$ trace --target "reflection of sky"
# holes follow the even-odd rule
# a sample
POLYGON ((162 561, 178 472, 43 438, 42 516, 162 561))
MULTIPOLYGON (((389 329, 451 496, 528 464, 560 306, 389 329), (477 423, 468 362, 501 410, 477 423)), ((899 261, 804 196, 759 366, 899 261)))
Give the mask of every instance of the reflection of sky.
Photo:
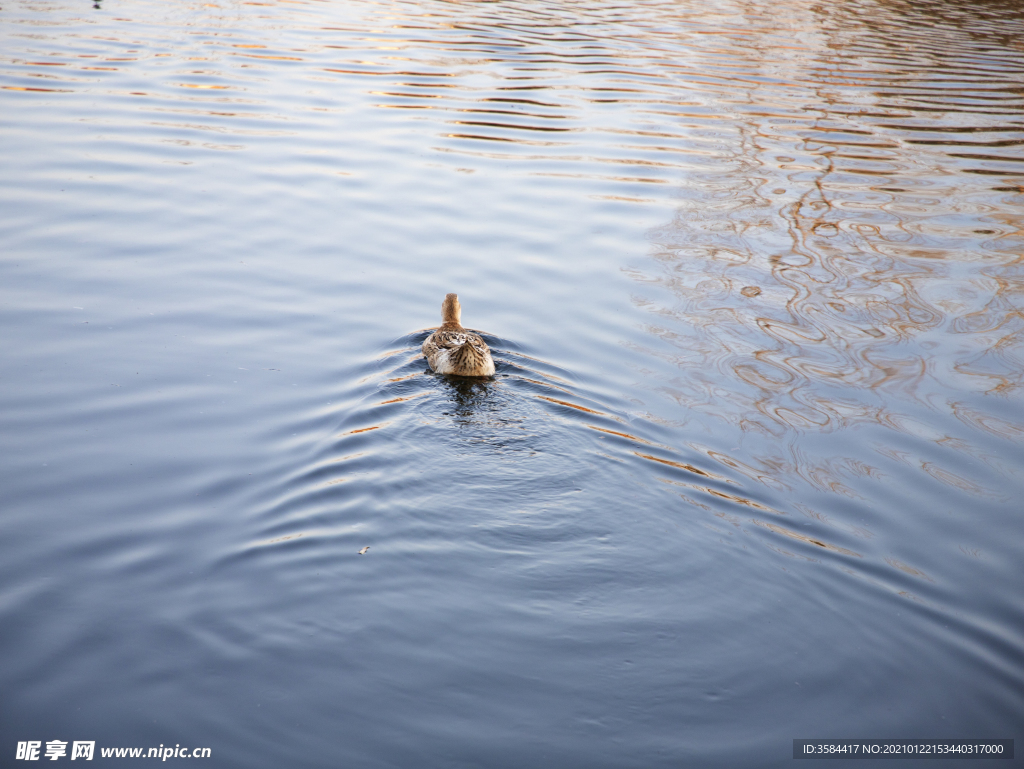
MULTIPOLYGON (((1019 280, 1022 99, 1017 88, 1024 66, 1009 28, 1022 22, 1011 6, 963 4, 807 6, 733 2, 709 11, 678 4, 649 3, 613 9, 583 4, 366 4, 332 8, 329 21, 317 3, 138 6, 68 17, 62 7, 21 3, 8 10, 0 81, 10 103, 47 98, 50 109, 70 107, 110 163, 151 150, 164 163, 189 165, 213 154, 281 144, 281 167, 300 174, 365 175, 358 149, 331 136, 333 121, 363 121, 380 109, 400 110, 438 154, 467 174, 509 161, 527 175, 575 181, 593 198, 676 210, 668 223, 651 232, 655 259, 626 269, 636 282, 635 303, 649 314, 646 335, 628 343, 667 364, 671 373, 649 374, 643 385, 703 419, 737 426, 750 438, 749 477, 787 487, 787 475, 833 491, 878 471, 869 455, 825 459, 800 446, 798 436, 868 424, 931 441, 943 451, 927 459, 880 447, 881 454, 964 491, 980 495, 984 486, 956 469, 958 455, 979 458, 1001 475, 1003 465, 970 437, 972 432, 1014 441, 1024 430, 991 399, 1019 397, 1023 366, 1019 280), (933 425, 929 413, 950 416, 968 429, 963 433, 933 425), (91 113, 83 100, 102 96, 117 114, 91 113)), ((494 394, 455 391, 459 423, 473 424, 494 394)))
MULTIPOLYGON (((473 173, 490 163, 515 161, 526 175, 582 181, 593 198, 676 209, 670 222, 652 232, 654 260, 627 270, 638 281, 635 302, 649 312, 648 338, 629 342, 677 368, 677 375, 657 375, 645 384, 689 409, 769 440, 869 423, 900 432, 929 419, 913 409, 936 410, 991 436, 1018 436, 1023 427, 985 407, 990 397, 1018 397, 1021 384, 1020 193, 1024 172, 1019 163, 1022 61, 1009 28, 1022 22, 1010 5, 909 4, 822 6, 733 2, 710 12, 685 5, 648 3, 626 8, 510 3, 478 5, 364 4, 332 9, 329 21, 318 4, 230 3, 161 7, 141 5, 66 18, 62 7, 20 3, 7 11, 1 81, 6 101, 50 99, 47 107, 78 110, 101 155, 115 164, 150 144, 164 163, 192 164, 207 154, 283 144, 282 167, 304 173, 358 176, 366 171, 351 145, 331 139, 331 120, 362 120, 379 109, 404 110, 410 125, 462 172, 473 173), (83 100, 99 96, 119 105, 117 115, 91 114, 83 100)), ((936 430, 932 440, 954 454, 981 455, 969 439, 936 430)), ((939 460, 917 464, 939 481, 973 487, 939 460)), ((795 472, 811 477, 834 474, 823 467, 802 470, 794 448, 795 472)), ((846 460, 855 474, 872 471, 864 457, 846 460)))

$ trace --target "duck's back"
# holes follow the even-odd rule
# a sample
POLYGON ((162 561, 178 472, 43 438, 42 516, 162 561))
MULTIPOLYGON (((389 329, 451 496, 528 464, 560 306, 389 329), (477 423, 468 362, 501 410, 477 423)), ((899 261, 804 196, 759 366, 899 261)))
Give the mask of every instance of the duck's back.
POLYGON ((431 368, 437 373, 460 376, 492 376, 495 372, 495 367, 488 346, 479 335, 461 328, 456 329, 443 326, 428 337, 423 343, 422 350, 431 368))

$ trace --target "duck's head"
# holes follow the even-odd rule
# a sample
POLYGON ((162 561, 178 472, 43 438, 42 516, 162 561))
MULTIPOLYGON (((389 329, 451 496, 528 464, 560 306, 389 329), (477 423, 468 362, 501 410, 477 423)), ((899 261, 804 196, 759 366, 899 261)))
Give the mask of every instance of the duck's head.
POLYGON ((442 305, 442 320, 444 324, 451 324, 461 326, 461 306, 456 293, 448 293, 445 298, 442 305))

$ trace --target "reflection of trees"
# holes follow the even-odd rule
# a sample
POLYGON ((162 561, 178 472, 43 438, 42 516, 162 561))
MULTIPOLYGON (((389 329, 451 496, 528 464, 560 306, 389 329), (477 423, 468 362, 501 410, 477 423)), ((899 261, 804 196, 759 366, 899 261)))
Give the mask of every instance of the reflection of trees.
MULTIPOLYGON (((760 50, 737 51, 753 76, 768 71, 790 82, 815 84, 798 89, 770 86, 747 87, 748 114, 732 122, 734 154, 709 173, 691 175, 675 220, 653 234, 661 275, 636 278, 660 283, 676 296, 675 306, 658 308, 650 331, 673 343, 682 374, 665 388, 682 403, 742 424, 745 429, 780 436, 792 429, 821 431, 862 420, 878 421, 898 400, 911 399, 932 405, 956 400, 956 392, 1008 392, 1021 384, 1019 285, 1011 278, 1021 260, 1011 250, 1019 246, 1020 221, 991 181, 957 165, 947 150, 916 144, 918 85, 901 89, 899 83, 923 77, 902 39, 906 62, 876 54, 884 69, 864 53, 886 48, 853 18, 838 21, 832 16, 823 25, 835 29, 818 50, 783 61, 760 50), (893 84, 882 97, 865 88, 882 78, 893 84)), ((948 115, 928 117, 961 126, 966 118, 1008 131, 1009 106, 997 115, 967 116, 950 106, 948 115)), ((903 30, 925 49, 939 45, 923 31, 903 30)), ((950 38, 941 41, 947 64, 941 75, 949 78, 950 38)), ((979 58, 965 35, 961 56, 979 58)), ((970 94, 977 85, 965 78, 959 93, 970 94)))

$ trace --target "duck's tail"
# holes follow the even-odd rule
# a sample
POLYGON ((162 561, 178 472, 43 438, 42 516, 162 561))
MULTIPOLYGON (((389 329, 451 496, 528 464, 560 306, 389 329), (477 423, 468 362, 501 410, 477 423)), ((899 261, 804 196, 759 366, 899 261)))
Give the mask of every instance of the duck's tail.
POLYGON ((470 339, 451 351, 449 359, 456 374, 464 376, 491 376, 494 372, 494 364, 489 351, 485 345, 470 339))

